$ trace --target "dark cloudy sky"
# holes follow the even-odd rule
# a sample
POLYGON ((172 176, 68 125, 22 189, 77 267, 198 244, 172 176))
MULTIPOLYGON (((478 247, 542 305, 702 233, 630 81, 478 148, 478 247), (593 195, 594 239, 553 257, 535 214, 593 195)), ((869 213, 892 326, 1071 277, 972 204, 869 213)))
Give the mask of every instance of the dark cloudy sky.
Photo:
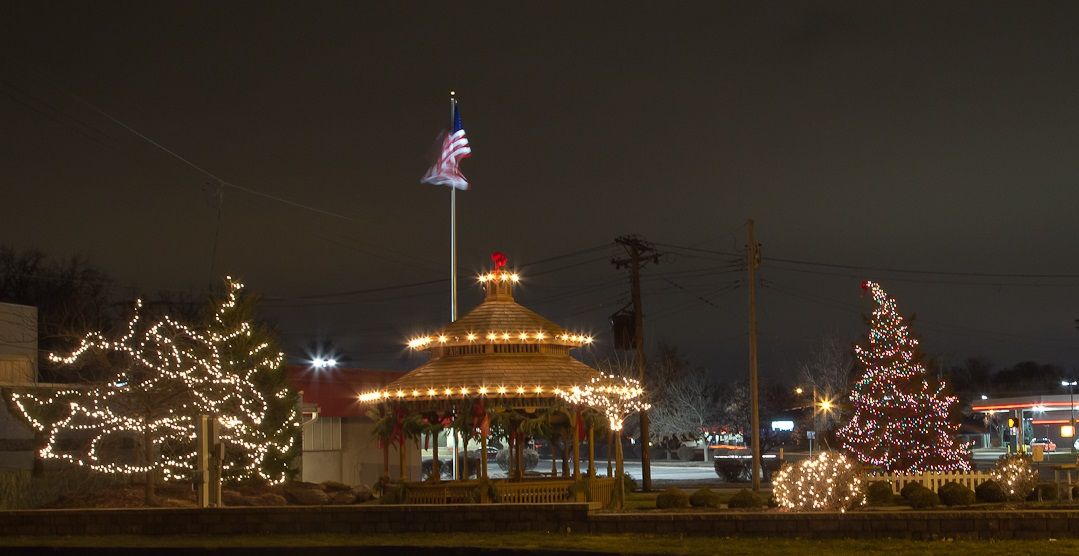
MULTIPOLYGON (((763 249, 760 325, 763 373, 783 377, 822 334, 854 339, 865 329, 858 313, 870 310, 858 287, 863 278, 880 280, 917 319, 927 351, 952 361, 983 354, 1001 366, 1028 359, 1079 365, 1077 223, 1079 199, 1079 10, 1065 2, 729 3, 490 3, 7 2, 0 10, 4 59, 0 76, 0 171, 6 199, 0 239, 60 255, 82 252, 128 287, 200 291, 226 271, 242 277, 266 302, 295 356, 310 339, 331 340, 359 365, 407 368, 417 363, 400 349, 406 335, 436 328, 448 315, 448 285, 432 282, 448 276, 449 190, 419 184, 435 136, 447 117, 447 90, 457 90, 475 156, 463 164, 474 190, 458 195, 461 272, 478 272, 496 249, 518 264, 560 257, 528 268, 518 299, 559 322, 596 333, 609 346, 606 317, 624 302, 626 283, 609 262, 613 237, 638 232, 671 254, 644 274, 649 336, 676 344, 696 362, 729 377, 743 373, 746 359, 745 292, 727 254, 744 246, 743 223, 754 217, 763 249), (117 120, 226 182, 217 254, 211 261, 216 230, 215 180, 136 136, 117 120)), ((460 296, 465 309, 480 299, 467 280, 460 296)))

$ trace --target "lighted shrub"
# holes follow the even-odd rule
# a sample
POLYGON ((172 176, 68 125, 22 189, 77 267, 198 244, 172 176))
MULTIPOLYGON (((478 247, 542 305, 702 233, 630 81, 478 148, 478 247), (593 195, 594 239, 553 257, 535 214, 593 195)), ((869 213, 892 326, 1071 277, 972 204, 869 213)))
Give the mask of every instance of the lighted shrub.
POLYGON ((865 504, 866 500, 866 482, 861 468, 853 460, 838 452, 823 452, 819 456, 796 463, 785 465, 773 478, 773 494, 779 507, 788 510, 811 511, 841 511, 865 504))
POLYGON ((920 509, 931 508, 940 504, 941 500, 937 493, 919 484, 918 483, 917 487, 910 490, 905 498, 908 504, 915 509, 920 509))
POLYGON ((938 495, 942 503, 947 506, 967 506, 973 504, 976 499, 975 492, 965 486, 955 482, 947 482, 938 489, 938 495))
POLYGON ((1037 484, 1037 471, 1033 466, 1030 456, 1016 454, 1001 456, 991 474, 992 478, 1000 485, 1006 500, 1013 501, 1024 501, 1037 484))
POLYGON ((728 502, 728 508, 743 508, 752 509, 764 507, 764 501, 755 493, 746 489, 742 489, 731 498, 728 502))
POLYGON ((993 480, 988 480, 976 486, 975 489, 976 500, 981 502, 992 503, 1003 502, 1005 499, 1005 494, 999 483, 993 480))
POLYGON ((677 508, 684 508, 690 506, 690 497, 678 488, 672 487, 665 490, 658 495, 656 499, 656 507, 660 509, 677 508))
POLYGON ((867 492, 867 499, 869 504, 876 506, 890 505, 894 503, 894 496, 892 484, 888 481, 872 481, 868 483, 867 492))
POLYGON ((695 507, 708 507, 717 508, 720 504, 720 499, 719 495, 710 489, 706 487, 694 492, 690 497, 690 504, 695 507))

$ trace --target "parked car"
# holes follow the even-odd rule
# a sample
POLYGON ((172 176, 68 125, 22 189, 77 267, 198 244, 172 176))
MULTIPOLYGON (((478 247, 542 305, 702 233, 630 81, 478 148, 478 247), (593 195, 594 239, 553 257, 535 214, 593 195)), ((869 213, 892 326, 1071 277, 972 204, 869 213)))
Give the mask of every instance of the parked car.
POLYGON ((1044 437, 1039 438, 1031 438, 1029 445, 1032 452, 1034 447, 1038 445, 1042 445, 1045 452, 1055 452, 1057 447, 1055 443, 1048 438, 1044 437))

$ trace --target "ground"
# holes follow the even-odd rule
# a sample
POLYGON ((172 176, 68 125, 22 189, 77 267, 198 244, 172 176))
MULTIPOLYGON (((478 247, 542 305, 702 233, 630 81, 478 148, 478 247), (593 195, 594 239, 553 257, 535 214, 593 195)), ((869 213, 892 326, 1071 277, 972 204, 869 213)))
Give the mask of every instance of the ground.
MULTIPOLYGON (((0 545, 9 551, 14 547, 57 547, 69 549, 77 547, 143 548, 149 554, 156 548, 216 549, 215 554, 222 548, 247 549, 258 548, 258 554, 295 553, 296 547, 319 548, 318 553, 337 552, 326 548, 341 548, 340 553, 379 553, 378 547, 410 547, 418 550, 436 549, 445 554, 447 549, 476 547, 520 554, 558 554, 561 550, 569 553, 687 555, 800 555, 810 553, 826 553, 833 556, 875 554, 906 555, 1005 554, 1047 556, 1079 553, 1079 540, 1001 541, 915 541, 891 539, 859 540, 840 539, 827 540, 732 538, 626 535, 575 535, 534 533, 512 534, 450 534, 378 535, 351 536, 341 535, 194 537, 138 537, 134 536, 46 538, 34 537, 0 537, 0 545), (370 550, 355 551, 360 546, 370 550)), ((466 553, 479 554, 484 552, 470 548, 466 553)), ((395 553, 410 553, 399 549, 395 553)))

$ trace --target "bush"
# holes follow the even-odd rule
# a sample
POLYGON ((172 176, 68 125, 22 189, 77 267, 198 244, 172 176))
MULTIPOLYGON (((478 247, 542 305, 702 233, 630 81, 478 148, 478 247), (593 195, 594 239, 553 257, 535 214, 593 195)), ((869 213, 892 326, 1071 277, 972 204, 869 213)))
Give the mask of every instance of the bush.
POLYGON ((1005 499, 1005 494, 1000 484, 993 480, 988 480, 976 486, 975 489, 976 500, 981 502, 992 503, 1003 502, 1005 499))
POLYGON ((938 495, 942 503, 947 506, 968 506, 974 503, 976 498, 975 492, 965 486, 955 482, 947 482, 938 489, 938 495))
POLYGON ((772 478, 773 494, 779 507, 786 510, 815 511, 841 511, 864 504, 866 500, 866 486, 865 475, 858 464, 843 454, 836 452, 823 452, 818 456, 793 464, 786 464, 772 478))
POLYGON ((625 492, 630 492, 638 490, 638 485, 635 479, 631 475, 627 473, 623 473, 622 477, 623 485, 625 492))
POLYGON ((905 499, 909 498, 910 493, 919 488, 925 488, 920 483, 915 481, 907 483, 900 491, 900 495, 905 499))
POLYGON ((720 504, 720 500, 719 495, 710 489, 706 487, 694 492, 690 497, 690 504, 695 507, 705 507, 718 508, 720 504))
POLYGON ((880 506, 894 504, 894 495, 892 485, 889 481, 873 481, 868 484, 867 491, 867 497, 869 505, 880 506))
POLYGON ((1058 491, 1055 483, 1039 483, 1028 498, 1031 500, 1054 501, 1058 499, 1058 491))
POLYGON ((684 508, 689 506, 690 502, 689 496, 679 489, 672 487, 665 490, 658 495, 656 499, 656 507, 660 509, 675 508, 684 508))
POLYGON ((1030 456, 1018 454, 1013 454, 1000 457, 991 475, 1000 486, 1006 499, 1012 501, 1024 501, 1037 484, 1037 472, 1033 467, 1030 456))
POLYGON ((908 493, 906 499, 909 505, 915 509, 920 509, 931 508, 940 505, 941 501, 937 493, 919 484, 917 488, 911 489, 908 493))
POLYGON ((742 489, 731 498, 728 502, 728 508, 748 508, 752 509, 764 507, 764 501, 755 493, 746 489, 742 489))

